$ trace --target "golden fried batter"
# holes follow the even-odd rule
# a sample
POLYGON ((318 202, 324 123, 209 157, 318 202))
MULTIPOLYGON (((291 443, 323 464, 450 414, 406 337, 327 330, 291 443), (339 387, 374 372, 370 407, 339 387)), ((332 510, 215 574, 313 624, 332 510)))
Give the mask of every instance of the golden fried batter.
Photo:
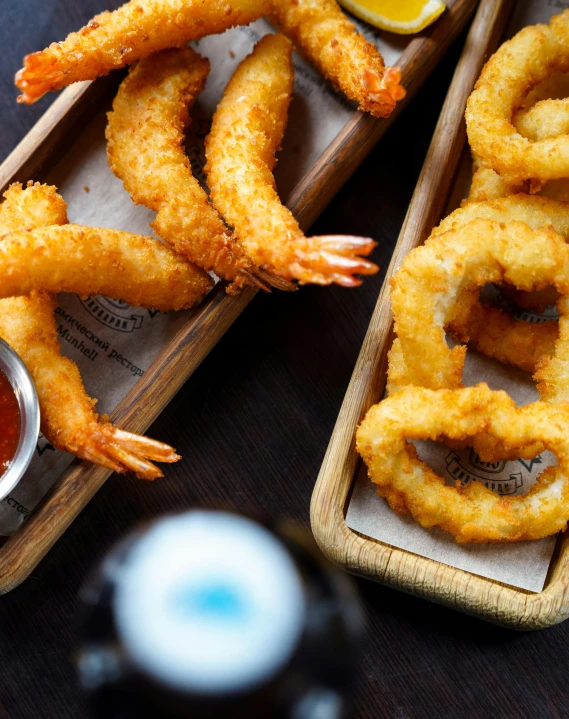
POLYGON ((113 172, 121 179, 136 204, 142 204, 158 213, 152 227, 158 235, 191 261, 204 269, 232 282, 227 291, 234 292, 244 284, 265 287, 263 280, 282 287, 284 283, 257 269, 231 236, 206 194, 192 174, 191 166, 184 150, 184 127, 189 124, 189 108, 204 87, 209 70, 209 62, 187 47, 179 49, 166 50, 138 62, 121 85, 113 104, 113 111, 109 113, 106 133, 109 164, 113 172), (263 279, 256 279, 258 273, 263 279))
MULTIPOLYGON (((554 344, 558 336, 558 323, 554 320, 536 323, 531 323, 515 319, 500 309, 481 303, 472 303, 463 297, 458 298, 454 315, 450 320, 449 329, 456 339, 468 342, 479 351, 504 363, 519 367, 524 371, 533 372, 541 359, 552 354, 554 344)), ((569 207, 566 203, 535 195, 516 194, 489 201, 469 202, 446 217, 432 233, 430 237, 437 237, 452 229, 457 229, 477 218, 503 223, 516 220, 534 229, 551 226, 567 241, 569 237, 569 207)), ((541 312, 546 306, 556 304, 560 295, 552 285, 529 293, 520 291, 506 284, 502 293, 521 307, 541 312)))
POLYGON ((484 383, 470 388, 435 391, 417 387, 409 387, 371 408, 358 429, 356 437, 357 447, 367 466, 370 479, 377 485, 378 494, 386 499, 394 510, 402 514, 410 513, 418 523, 427 528, 436 526, 452 534, 458 542, 505 542, 539 539, 565 529, 569 518, 569 440, 566 429, 569 418, 567 405, 555 406, 540 402, 518 408, 504 391, 493 392, 484 383), (485 442, 492 436, 497 446, 508 447, 527 459, 526 448, 541 444, 557 456, 560 465, 547 467, 527 494, 520 496, 500 496, 477 481, 463 487, 447 486, 442 478, 420 459, 408 439, 466 441, 476 448, 479 437, 485 442))
MULTIPOLYGON (((24 362, 34 382, 40 406, 42 432, 55 447, 119 472, 134 471, 142 478, 151 479, 162 475, 161 471, 147 460, 171 462, 179 459, 172 448, 165 444, 123 431, 107 422, 99 422, 94 406, 96 402, 86 394, 76 363, 60 354, 56 325, 53 315, 56 301, 46 292, 32 292, 29 297, 17 297, 0 300, 0 336, 16 350, 24 362)), ((20 184, 14 184, 5 194, 5 201, 0 207, 0 235, 19 229, 67 223, 65 203, 53 187, 38 184, 30 185, 24 190, 20 184)))
POLYGON ((465 346, 448 347, 445 341, 444 326, 450 321, 461 327, 466 322, 465 335, 469 336, 468 316, 477 302, 480 288, 487 283, 507 281, 523 290, 539 289, 552 283, 563 296, 569 295, 569 248, 562 238, 550 226, 533 229, 521 222, 500 223, 484 219, 475 219, 470 222, 430 238, 424 246, 416 248, 405 259, 392 280, 391 298, 396 331, 403 354, 408 383, 433 389, 460 387, 465 353, 465 346))
POLYGON ((13 232, 4 236, 0 244, 0 298, 28 294, 33 290, 44 290, 50 292, 73 292, 82 295, 101 294, 125 301, 129 304, 164 311, 187 308, 200 301, 212 285, 211 279, 206 273, 185 261, 168 247, 151 238, 115 230, 86 227, 77 225, 43 227, 31 230, 13 232))
POLYGON ((293 86, 292 45, 283 35, 268 35, 260 40, 252 53, 238 67, 228 85, 215 113, 210 134, 206 141, 206 172, 213 202, 228 224, 234 228, 235 235, 256 264, 288 280, 297 279, 300 283, 337 284, 353 287, 362 283, 354 274, 374 274, 378 269, 376 265, 358 256, 369 254, 375 245, 371 239, 345 236, 316 237, 306 238, 292 214, 279 200, 272 171, 275 164, 275 153, 279 146, 286 126, 288 107, 293 86))
POLYGON ((80 80, 91 80, 166 48, 177 47, 210 34, 220 33, 236 25, 246 25, 264 15, 270 7, 270 0, 132 0, 113 12, 104 12, 96 16, 81 30, 70 34, 64 41, 51 44, 47 49, 25 56, 23 68, 16 74, 16 84, 23 94, 18 97, 18 102, 33 103, 47 92, 57 90, 80 80))
POLYGON ((388 117, 394 109, 397 102, 405 96, 405 91, 399 83, 401 76, 399 68, 385 68, 383 58, 375 46, 365 40, 334 0, 273 0, 272 17, 280 30, 290 38, 301 53, 319 69, 321 73, 331 81, 333 85, 350 99, 358 103, 359 108, 377 117, 388 117))

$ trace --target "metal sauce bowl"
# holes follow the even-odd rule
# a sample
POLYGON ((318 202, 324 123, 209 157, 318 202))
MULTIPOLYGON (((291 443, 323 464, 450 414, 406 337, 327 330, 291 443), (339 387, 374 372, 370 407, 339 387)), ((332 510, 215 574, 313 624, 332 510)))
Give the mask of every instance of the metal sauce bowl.
POLYGON ((4 499, 14 488, 18 483, 28 467, 35 452, 39 433, 40 417, 38 398, 33 382, 24 364, 18 354, 6 343, 0 339, 0 370, 5 374, 17 397, 20 414, 20 433, 18 445, 14 456, 4 473, 0 475, 0 500, 4 499))

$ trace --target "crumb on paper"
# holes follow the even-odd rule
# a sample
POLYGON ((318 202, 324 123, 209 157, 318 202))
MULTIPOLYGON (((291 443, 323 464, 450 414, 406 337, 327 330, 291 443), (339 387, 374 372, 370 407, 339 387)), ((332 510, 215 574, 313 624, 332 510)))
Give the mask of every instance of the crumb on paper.
POLYGON ((83 188, 86 193, 90 192, 90 189, 88 185, 84 185, 83 188))
POLYGON ((235 54, 230 48, 229 52, 229 56, 233 59, 237 56, 235 54))

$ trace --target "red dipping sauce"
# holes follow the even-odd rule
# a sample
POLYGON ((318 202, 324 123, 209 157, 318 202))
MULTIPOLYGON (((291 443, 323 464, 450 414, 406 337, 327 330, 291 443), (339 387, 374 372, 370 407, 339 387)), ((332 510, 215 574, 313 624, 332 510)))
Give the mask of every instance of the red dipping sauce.
POLYGON ((20 433, 20 413, 18 401, 15 393, 10 383, 4 373, 0 370, 0 476, 5 472, 16 452, 18 445, 20 433))

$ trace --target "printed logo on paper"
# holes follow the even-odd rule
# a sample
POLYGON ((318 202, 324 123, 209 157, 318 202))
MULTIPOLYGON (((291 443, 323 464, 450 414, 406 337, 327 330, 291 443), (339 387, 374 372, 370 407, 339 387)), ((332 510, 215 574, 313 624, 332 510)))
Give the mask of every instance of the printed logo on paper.
POLYGON ((527 460, 520 458, 517 461, 525 468, 531 473, 533 470, 534 465, 542 464, 542 459, 540 454, 534 458, 527 460))
MULTIPOLYGON (((119 332, 130 333, 140 328, 144 319, 143 315, 136 312, 126 303, 120 300, 113 300, 102 296, 92 297, 91 296, 84 300, 80 299, 81 303, 91 316, 104 325, 119 332)), ((152 319, 157 312, 147 311, 152 319)))
POLYGON ((513 473, 500 477, 483 475, 495 475, 504 470, 506 462, 488 463, 481 462, 477 454, 471 449, 469 459, 462 459, 455 451, 451 451, 445 458, 446 470, 451 478, 456 481, 460 481, 464 487, 474 481, 478 481, 488 488, 500 495, 508 495, 516 493, 523 485, 522 473, 513 473), (502 465, 501 469, 497 469, 497 465, 502 465), (476 464, 471 461, 474 457, 476 464))
POLYGON ((46 439, 44 435, 40 433, 37 441, 36 450, 39 456, 43 455, 47 451, 55 451, 55 447, 46 439))
POLYGON ((498 286, 494 285, 490 285, 484 288, 483 296, 496 306, 510 313, 514 319, 536 324, 559 319, 559 313, 555 304, 544 308, 542 312, 536 312, 535 310, 525 309, 518 306, 501 292, 498 286))

